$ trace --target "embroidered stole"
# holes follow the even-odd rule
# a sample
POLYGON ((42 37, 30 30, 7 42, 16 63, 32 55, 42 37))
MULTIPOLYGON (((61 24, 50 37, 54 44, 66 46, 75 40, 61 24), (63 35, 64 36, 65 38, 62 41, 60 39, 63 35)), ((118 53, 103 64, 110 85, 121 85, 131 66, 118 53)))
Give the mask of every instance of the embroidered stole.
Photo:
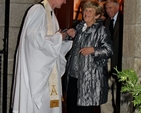
POLYGON ((51 15, 50 8, 49 4, 47 0, 45 0, 41 2, 44 6, 46 11, 47 25, 47 35, 53 35, 54 33, 53 32, 52 19, 51 15))
MULTIPOLYGON (((57 91, 59 91, 58 87, 59 88, 58 83, 58 79, 57 75, 58 77, 57 72, 56 61, 55 61, 53 69, 51 74, 49 78, 49 82, 50 96, 50 108, 59 107, 59 92, 57 91)), ((45 0, 41 2, 44 6, 46 11, 47 23, 47 31, 48 29, 47 34, 48 35, 53 35, 53 29, 51 16, 49 3, 47 2, 49 1, 45 0)))
POLYGON ((55 107, 59 107, 59 93, 58 95, 59 91, 58 93, 59 88, 58 90, 59 86, 58 88, 58 79, 57 74, 56 61, 55 64, 51 74, 49 78, 49 82, 50 92, 50 106, 51 108, 55 107))

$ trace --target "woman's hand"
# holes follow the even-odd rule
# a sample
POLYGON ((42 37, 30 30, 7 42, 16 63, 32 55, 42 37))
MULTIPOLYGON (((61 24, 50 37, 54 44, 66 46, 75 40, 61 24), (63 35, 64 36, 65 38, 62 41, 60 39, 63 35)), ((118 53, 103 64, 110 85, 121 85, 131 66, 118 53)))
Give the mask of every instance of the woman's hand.
POLYGON ((73 38, 74 38, 76 33, 74 29, 73 28, 69 28, 71 29, 67 30, 67 34, 73 38))
POLYGON ((81 49, 80 49, 79 53, 80 53, 85 56, 90 54, 94 53, 94 47, 85 47, 81 49))

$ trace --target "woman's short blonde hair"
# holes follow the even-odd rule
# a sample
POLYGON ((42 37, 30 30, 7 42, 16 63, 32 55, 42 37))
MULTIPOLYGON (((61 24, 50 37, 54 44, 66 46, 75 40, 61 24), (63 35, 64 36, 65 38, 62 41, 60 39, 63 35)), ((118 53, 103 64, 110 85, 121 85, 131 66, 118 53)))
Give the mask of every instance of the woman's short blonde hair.
POLYGON ((104 9, 102 3, 101 5, 98 1, 94 0, 87 0, 82 6, 82 11, 83 11, 87 8, 94 8, 96 11, 96 15, 102 15, 104 13, 104 9))

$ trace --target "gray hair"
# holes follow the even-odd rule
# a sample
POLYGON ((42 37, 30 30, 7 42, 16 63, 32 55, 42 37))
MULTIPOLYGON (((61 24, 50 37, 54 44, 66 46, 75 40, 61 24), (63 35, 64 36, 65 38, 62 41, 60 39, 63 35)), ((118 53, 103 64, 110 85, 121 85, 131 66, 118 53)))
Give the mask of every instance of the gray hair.
POLYGON ((103 5, 98 2, 99 1, 93 0, 88 0, 83 4, 82 9, 83 12, 86 8, 94 8, 96 11, 96 15, 100 15, 98 14, 102 15, 104 11, 103 5))
POLYGON ((104 3, 106 4, 110 2, 112 2, 116 5, 119 5, 119 1, 117 0, 108 0, 104 3))

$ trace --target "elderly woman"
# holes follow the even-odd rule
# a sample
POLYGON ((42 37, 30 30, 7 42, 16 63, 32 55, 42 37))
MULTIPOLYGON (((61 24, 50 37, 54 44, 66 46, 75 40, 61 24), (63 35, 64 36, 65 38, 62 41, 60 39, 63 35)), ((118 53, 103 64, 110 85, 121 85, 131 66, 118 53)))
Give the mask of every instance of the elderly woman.
POLYGON ((110 58, 113 54, 112 47, 112 43, 110 39, 110 35, 108 29, 105 28, 102 24, 102 20, 99 19, 103 12, 103 7, 96 1, 91 1, 93 0, 89 1, 86 1, 83 5, 82 12, 83 10, 83 19, 74 29, 72 28, 67 31, 68 35, 69 35, 75 38, 74 39, 73 45, 68 58, 67 67, 66 72, 68 80, 67 83, 67 101, 68 113, 93 113, 93 106, 99 106, 107 101, 108 87, 108 75, 107 64, 108 58, 110 58))

